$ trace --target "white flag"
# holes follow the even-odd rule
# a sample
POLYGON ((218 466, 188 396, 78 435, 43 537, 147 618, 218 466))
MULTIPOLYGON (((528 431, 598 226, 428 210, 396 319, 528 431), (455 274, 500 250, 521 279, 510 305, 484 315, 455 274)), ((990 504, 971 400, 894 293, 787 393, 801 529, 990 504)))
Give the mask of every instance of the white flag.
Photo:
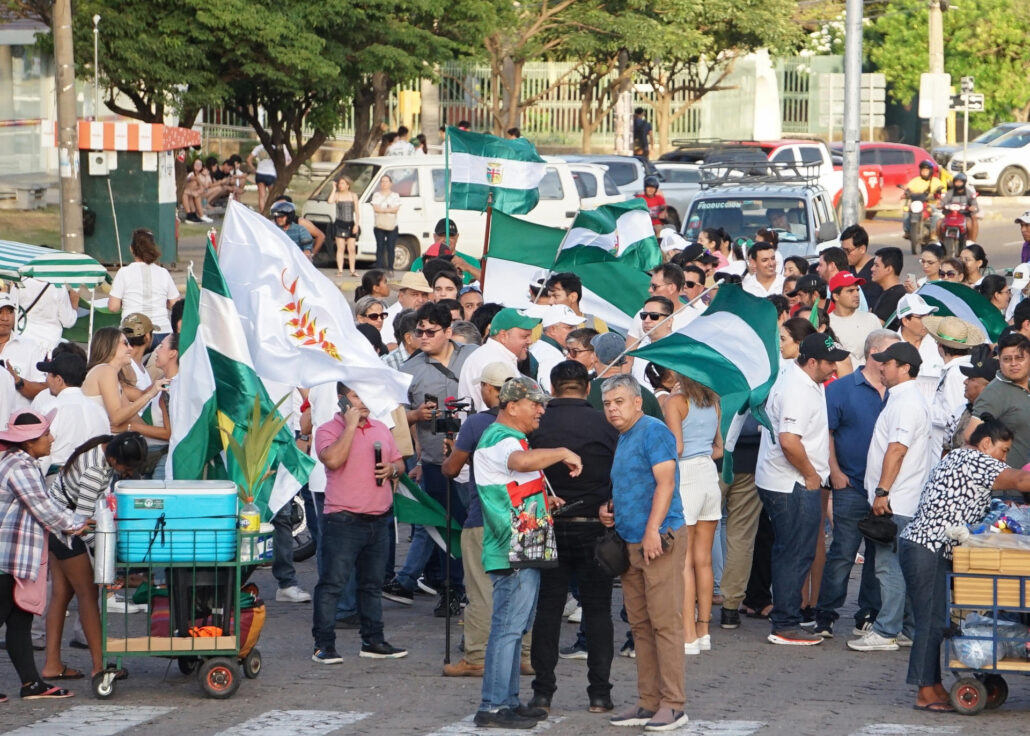
POLYGON ((375 416, 382 416, 406 401, 411 377, 385 365, 364 336, 355 327, 351 307, 337 286, 315 268, 299 248, 275 224, 236 201, 230 201, 219 240, 218 256, 222 272, 243 325, 255 369, 262 378, 301 388, 339 380, 354 390, 375 416))

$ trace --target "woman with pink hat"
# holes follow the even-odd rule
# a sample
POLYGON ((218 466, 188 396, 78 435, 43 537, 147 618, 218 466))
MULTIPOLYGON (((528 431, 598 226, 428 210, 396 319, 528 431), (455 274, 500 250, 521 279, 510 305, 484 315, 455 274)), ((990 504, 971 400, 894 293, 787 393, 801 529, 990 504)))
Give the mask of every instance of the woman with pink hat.
MULTIPOLYGON (((30 410, 18 410, 12 414, 0 436, 3 453, 0 457, 0 623, 6 624, 6 648, 22 683, 20 697, 26 700, 70 697, 72 692, 43 682, 35 664, 31 641, 32 614, 42 614, 46 598, 46 529, 81 535, 90 520, 85 516, 71 512, 58 503, 47 493, 43 475, 36 461, 48 455, 53 441, 50 426, 56 412, 43 415, 30 410)), ((7 700, 6 695, 0 695, 0 703, 7 700)))

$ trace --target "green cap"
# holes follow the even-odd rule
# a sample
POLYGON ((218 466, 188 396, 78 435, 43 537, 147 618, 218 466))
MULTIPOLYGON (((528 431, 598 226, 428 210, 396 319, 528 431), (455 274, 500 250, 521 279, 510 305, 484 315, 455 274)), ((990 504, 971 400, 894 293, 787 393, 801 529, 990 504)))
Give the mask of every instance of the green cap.
POLYGON ((529 317, 525 312, 511 308, 504 308, 496 314, 491 322, 490 329, 490 335, 492 336, 502 331, 514 328, 520 328, 528 330, 534 329, 542 321, 537 318, 529 317))
POLYGON ((537 382, 527 376, 520 376, 506 381, 499 391, 499 398, 501 403, 513 402, 522 399, 528 399, 536 403, 546 405, 551 398, 540 386, 537 382))

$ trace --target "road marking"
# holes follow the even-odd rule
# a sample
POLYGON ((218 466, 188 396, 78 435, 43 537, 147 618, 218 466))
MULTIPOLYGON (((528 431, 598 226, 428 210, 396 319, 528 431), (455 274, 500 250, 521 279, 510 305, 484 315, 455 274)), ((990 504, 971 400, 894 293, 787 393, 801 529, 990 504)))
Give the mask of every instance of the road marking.
POLYGON ((114 706, 90 705, 72 707, 58 714, 8 732, 5 736, 81 736, 85 734, 92 736, 112 736, 175 710, 170 707, 114 706))
MULTIPOLYGON (((373 713, 306 710, 273 710, 219 732, 214 736, 278 736, 283 733, 302 734, 306 736, 320 736, 369 717, 373 713)), ((82 736, 81 732, 75 736, 82 736)))
MULTIPOLYGON (((486 734, 493 736, 518 736, 525 733, 525 730, 511 729, 486 729, 476 726, 473 721, 474 716, 470 715, 462 720, 446 726, 426 736, 464 736, 486 734)), ((537 733, 563 721, 563 716, 538 722, 533 733, 537 733)))
POLYGON ((855 732, 850 736, 912 736, 921 734, 925 735, 948 734, 959 733, 962 729, 958 726, 921 726, 905 724, 870 724, 855 732))
POLYGON ((669 732, 683 736, 749 736, 765 726, 764 722, 726 720, 718 721, 707 721, 690 721, 686 726, 669 732))

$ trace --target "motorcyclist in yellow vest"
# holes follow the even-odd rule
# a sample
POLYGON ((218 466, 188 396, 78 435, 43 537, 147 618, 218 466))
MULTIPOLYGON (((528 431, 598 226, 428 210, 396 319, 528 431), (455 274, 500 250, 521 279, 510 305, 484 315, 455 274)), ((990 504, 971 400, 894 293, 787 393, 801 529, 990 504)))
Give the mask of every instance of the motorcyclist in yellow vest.
MULTIPOLYGON (((945 187, 940 178, 934 176, 934 163, 928 159, 923 159, 919 165, 919 175, 908 182, 905 188, 906 198, 910 195, 929 194, 925 206, 931 209, 931 232, 935 232, 937 223, 941 216, 933 207, 934 202, 938 200, 945 187)), ((908 217, 903 220, 906 230, 906 237, 908 237, 908 217)))

